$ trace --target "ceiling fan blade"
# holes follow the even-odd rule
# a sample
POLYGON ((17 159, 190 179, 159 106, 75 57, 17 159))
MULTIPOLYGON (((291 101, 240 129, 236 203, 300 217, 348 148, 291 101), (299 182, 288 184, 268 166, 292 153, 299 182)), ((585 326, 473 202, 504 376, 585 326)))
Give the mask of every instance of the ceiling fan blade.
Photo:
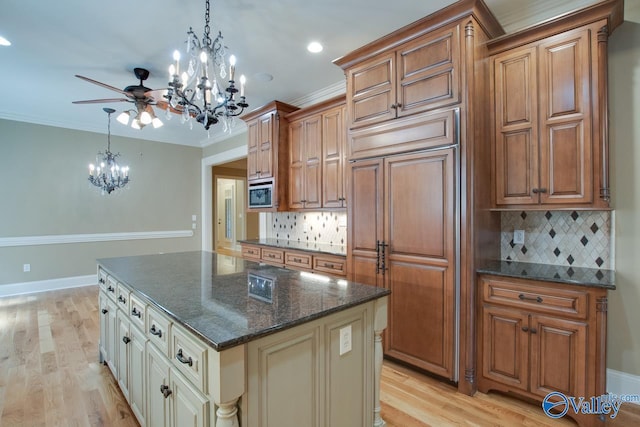
POLYGON ((128 93, 120 89, 115 87, 95 80, 79 75, 74 75, 77 77, 81 79, 86 81, 111 90, 122 94, 128 97, 132 96, 128 93))
POLYGON ((164 101, 156 101, 156 106, 164 110, 168 110, 173 113, 178 114, 182 114, 182 109, 177 109, 170 106, 168 102, 164 101))
POLYGON ((108 99, 96 99, 92 100, 74 101, 71 103, 78 104, 85 104, 102 103, 123 102, 132 102, 132 101, 126 98, 112 98, 108 99))
POLYGON ((163 101, 165 100, 164 95, 166 95, 168 90, 167 88, 161 88, 163 89, 158 89, 150 90, 144 93, 144 97, 151 98, 155 101, 163 101))

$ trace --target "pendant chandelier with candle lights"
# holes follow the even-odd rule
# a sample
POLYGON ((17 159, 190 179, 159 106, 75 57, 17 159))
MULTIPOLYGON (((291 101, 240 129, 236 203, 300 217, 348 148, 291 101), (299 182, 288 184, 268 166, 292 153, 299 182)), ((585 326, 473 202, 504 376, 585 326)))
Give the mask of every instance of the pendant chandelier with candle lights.
MULTIPOLYGON (((174 51, 173 58, 175 62, 169 67, 170 79, 168 91, 165 97, 171 107, 182 112, 181 119, 183 123, 188 123, 193 127, 193 119, 202 124, 206 130, 216 123, 222 122, 225 131, 230 131, 234 124, 234 118, 240 115, 248 106, 245 96, 245 86, 246 80, 243 74, 240 78, 240 90, 235 85, 235 70, 236 58, 232 54, 226 62, 227 47, 223 43, 223 37, 220 30, 214 40, 210 36, 210 1, 206 0, 204 35, 200 41, 191 27, 187 33, 186 47, 187 59, 186 68, 181 72, 180 62, 181 56, 178 50, 174 51)), ((170 119, 170 112, 167 108, 167 119, 170 119)))
POLYGON ((98 152, 96 165, 92 164, 89 165, 89 175, 88 179, 91 184, 102 190, 102 194, 111 194, 114 190, 124 188, 129 182, 129 166, 122 167, 118 164, 117 159, 120 155, 120 153, 113 154, 110 150, 110 132, 111 114, 116 111, 111 108, 102 108, 108 115, 108 133, 107 137, 108 145, 105 153, 98 152))

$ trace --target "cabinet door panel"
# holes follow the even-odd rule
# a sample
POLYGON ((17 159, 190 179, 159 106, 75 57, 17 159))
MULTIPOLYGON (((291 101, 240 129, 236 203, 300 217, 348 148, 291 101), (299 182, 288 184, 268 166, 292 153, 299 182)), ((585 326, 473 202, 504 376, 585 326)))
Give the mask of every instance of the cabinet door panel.
POLYGON ((161 390, 161 386, 170 386, 169 378, 170 364, 165 355, 160 352, 152 345, 148 342, 147 347, 147 360, 146 369, 148 381, 147 408, 147 422, 149 426, 169 426, 169 407, 170 397, 165 398, 161 390))
POLYGON ((322 143, 323 173, 322 180, 323 184, 322 191, 322 203, 323 207, 328 208, 345 207, 345 175, 344 171, 345 167, 345 148, 346 135, 344 125, 345 107, 341 106, 327 112, 322 115, 322 143))
POLYGON ((257 122, 248 123, 248 141, 247 164, 247 178, 250 180, 259 178, 260 176, 258 172, 260 164, 259 163, 259 127, 257 122))
POLYGON ((258 122, 259 132, 258 146, 259 154, 258 159, 259 177, 262 178, 273 177, 273 162, 274 154, 273 150, 274 132, 274 113, 269 113, 261 117, 258 122))
POLYGON ((321 115, 304 120, 305 131, 304 144, 305 169, 304 176, 304 208, 319 208, 321 205, 321 192, 322 176, 321 172, 322 158, 322 124, 321 115))
POLYGON ((116 378, 124 396, 129 402, 129 371, 128 354, 129 352, 128 345, 125 341, 130 338, 129 329, 130 325, 127 315, 120 310, 117 311, 116 318, 116 327, 117 335, 115 344, 116 346, 116 358, 117 374, 116 378))
POLYGON ((482 375, 486 378, 523 390, 528 391, 528 377, 529 367, 528 358, 529 348, 528 343, 529 335, 526 329, 528 325, 528 316, 517 310, 496 307, 485 305, 483 309, 482 324, 482 375))
POLYGON ((459 78, 460 69, 459 64, 459 25, 441 31, 433 32, 408 44, 397 52, 398 78, 398 117, 440 107, 460 101, 459 78))
POLYGON ((146 345, 147 339, 145 335, 135 327, 131 325, 130 329, 131 341, 129 344, 129 382, 130 404, 132 410, 142 427, 144 427, 146 419, 146 394, 147 394, 145 377, 146 355, 146 345))
POLYGON ((109 325, 108 319, 109 320, 108 314, 109 309, 107 304, 108 298, 102 290, 99 294, 99 309, 100 331, 100 340, 99 349, 101 356, 101 360, 108 361, 108 351, 107 353, 108 345, 108 341, 109 331, 108 333, 109 325))
POLYGON ((538 204, 538 196, 533 193, 538 184, 538 156, 537 87, 537 50, 533 47, 521 49, 496 56, 492 61, 493 75, 491 95, 494 107, 495 138, 494 167, 495 179, 494 186, 496 205, 522 204, 538 204))
POLYGON ((396 101, 395 74, 395 52, 390 52, 349 70, 347 74, 347 101, 350 105, 350 129, 387 120, 396 117, 395 111, 391 106, 396 101))
POLYGON ((569 396, 587 396, 587 364, 595 361, 588 361, 587 348, 587 338, 588 324, 544 316, 531 316, 531 392, 543 397, 553 391, 559 391, 569 396))
POLYGON ((115 378, 118 378, 117 351, 118 353, 118 338, 119 334, 117 328, 117 307, 113 301, 109 300, 107 303, 107 307, 108 311, 107 316, 108 317, 107 322, 108 326, 107 333, 106 361, 115 378))
POLYGON ((356 162, 350 165, 351 173, 348 214, 349 220, 348 259, 348 270, 352 280, 371 285, 381 285, 377 272, 377 242, 383 240, 382 230, 383 220, 383 181, 383 174, 382 160, 356 162))
POLYGON ((545 204, 564 203, 590 203, 593 198, 593 178, 590 91, 590 56, 589 35, 587 30, 577 30, 551 38, 539 46, 540 70, 540 114, 541 124, 540 147, 540 188, 547 190, 541 193, 541 203, 545 204))
POLYGON ((303 198, 304 200, 304 189, 303 191, 304 178, 304 121, 299 121, 290 124, 289 129, 290 156, 289 169, 289 206, 293 209, 300 209, 304 207, 303 198))
POLYGON ((455 309, 455 247, 454 234, 455 202, 454 149, 440 151, 389 158, 385 160, 385 241, 388 245, 385 249, 384 266, 388 268, 385 280, 392 292, 390 299, 390 314, 386 345, 387 354, 451 379, 454 379, 454 359, 455 337, 454 325, 455 309))
POLYGON ((177 427, 204 427, 209 426, 209 401, 186 380, 179 372, 172 368, 170 374, 171 387, 173 403, 171 411, 171 415, 172 426, 177 427))

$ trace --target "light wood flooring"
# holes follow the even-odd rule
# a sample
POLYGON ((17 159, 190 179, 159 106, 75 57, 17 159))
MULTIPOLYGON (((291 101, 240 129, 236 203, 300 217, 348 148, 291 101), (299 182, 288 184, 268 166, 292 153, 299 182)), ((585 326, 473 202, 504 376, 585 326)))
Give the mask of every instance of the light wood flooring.
MULTIPOLYGON (((0 427, 71 426, 134 426, 138 425, 108 368, 99 363, 97 350, 99 333, 98 306, 98 286, 93 286, 22 296, 0 298, 0 427)), ((544 415, 538 405, 531 405, 502 395, 477 393, 475 397, 469 397, 456 392, 454 387, 385 360, 381 389, 382 415, 390 427, 456 426, 570 426, 575 424, 569 420, 553 421, 544 415)), ((640 411, 628 411, 623 404, 621 413, 609 426, 640 426, 640 411)))

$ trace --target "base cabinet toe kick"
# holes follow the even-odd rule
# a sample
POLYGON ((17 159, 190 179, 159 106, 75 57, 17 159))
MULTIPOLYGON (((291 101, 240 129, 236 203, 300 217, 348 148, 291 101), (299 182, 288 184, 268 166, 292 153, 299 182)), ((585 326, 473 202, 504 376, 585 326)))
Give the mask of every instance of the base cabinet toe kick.
POLYGON ((99 265, 100 360, 109 367, 140 425, 144 426, 213 426, 217 427, 264 426, 381 426, 385 424, 380 415, 379 390, 382 361, 382 334, 387 325, 387 295, 242 343, 218 350, 186 325, 168 313, 153 300, 99 265))

